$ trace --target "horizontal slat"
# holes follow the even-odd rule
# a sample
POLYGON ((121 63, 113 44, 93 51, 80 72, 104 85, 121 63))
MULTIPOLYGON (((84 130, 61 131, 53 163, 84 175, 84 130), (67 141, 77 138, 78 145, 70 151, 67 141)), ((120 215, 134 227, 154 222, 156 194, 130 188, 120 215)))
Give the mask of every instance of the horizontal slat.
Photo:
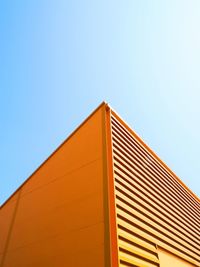
POLYGON ((150 159, 154 165, 154 167, 169 178, 173 184, 177 186, 177 187, 188 200, 189 201, 193 202, 193 203, 197 208, 198 211, 200 207, 200 203, 195 200, 191 195, 169 172, 164 166, 160 164, 156 158, 151 155, 141 143, 137 141, 133 135, 120 123, 118 122, 116 118, 112 115, 112 127, 115 126, 118 130, 122 134, 124 139, 126 139, 126 142, 131 144, 132 146, 135 145, 141 152, 144 155, 150 159))
POLYGON ((124 194, 120 196, 132 205, 138 205, 138 209, 140 206, 142 210, 146 213, 146 212, 156 219, 157 219, 157 217, 160 222, 165 224, 170 231, 174 232, 174 230, 181 234, 182 237, 189 243, 193 246, 197 246, 199 251, 200 249, 200 243, 198 246, 198 240, 199 240, 198 236, 194 237, 193 235, 191 236, 188 232, 189 229, 185 230, 185 228, 178 226, 180 225, 171 220, 163 209, 160 210, 156 208, 156 203, 153 202, 149 200, 147 196, 143 195, 141 196, 136 188, 131 185, 125 180, 118 175, 116 173, 115 176, 116 187, 120 188, 119 192, 120 193, 116 192, 117 195, 124 194))
POLYGON ((146 171, 143 167, 139 165, 137 161, 133 160, 131 161, 128 157, 128 156, 122 153, 115 146, 113 152, 114 153, 114 157, 118 157, 123 160, 123 164, 129 168, 134 169, 138 173, 144 177, 146 181, 148 180, 154 187, 158 194, 162 195, 163 199, 164 199, 169 203, 172 208, 173 205, 173 207, 184 215, 184 217, 188 218, 189 221, 190 219, 190 224, 194 224, 197 228, 199 225, 198 218, 198 214, 194 214, 185 208, 183 204, 182 207, 175 198, 173 200, 173 195, 169 194, 169 190, 168 188, 164 186, 164 181, 163 184, 158 180, 157 181, 156 177, 146 171))
POLYGON ((130 160, 135 159, 140 166, 145 169, 152 174, 168 188, 170 189, 169 193, 173 191, 173 197, 177 199, 178 197, 178 203, 180 202, 181 205, 183 205, 191 211, 189 212, 193 212, 193 209, 194 211, 195 216, 197 212, 199 212, 196 206, 192 202, 185 198, 177 188, 177 187, 170 182, 161 172, 161 175, 153 165, 151 160, 145 156, 141 156, 141 155, 140 151, 139 151, 135 149, 135 150, 128 144, 117 134, 116 134, 114 130, 113 135, 113 141, 114 146, 118 147, 130 160))
POLYGON ((184 195, 179 189, 176 184, 174 184, 172 180, 167 177, 166 174, 161 171, 160 170, 155 164, 154 160, 147 154, 145 154, 134 144, 126 141, 124 136, 119 132, 115 130, 112 131, 113 137, 113 141, 116 143, 120 144, 120 146, 124 146, 129 152, 127 153, 134 154, 132 155, 137 154, 138 158, 140 158, 140 159, 145 167, 152 170, 157 173, 160 177, 164 177, 165 178, 165 182, 168 184, 176 191, 177 195, 181 195, 184 200, 185 204, 190 204, 197 212, 199 208, 199 207, 195 205, 192 198, 191 197, 189 198, 184 195))
POLYGON ((121 216, 120 213, 117 217, 117 223, 119 228, 126 228, 128 232, 129 231, 134 233, 135 232, 143 238, 148 240, 156 244, 170 252, 174 254, 195 265, 195 266, 199 266, 199 261, 200 259, 194 259, 188 255, 183 251, 179 250, 178 248, 173 246, 172 244, 165 241, 166 240, 159 239, 159 237, 158 236, 154 236, 151 232, 146 231, 145 229, 140 227, 135 221, 126 218, 126 213, 123 213, 123 211, 121 216))
POLYGON ((158 187, 153 184, 152 185, 151 179, 141 171, 126 162, 123 158, 119 156, 114 153, 114 160, 117 160, 118 163, 120 163, 120 168, 126 170, 124 171, 128 170, 130 173, 134 174, 139 177, 144 184, 145 184, 155 192, 153 193, 157 195, 155 196, 164 202, 164 206, 165 205, 171 210, 185 221, 187 221, 188 224, 192 226, 192 229, 196 230, 198 234, 199 232, 199 225, 195 222, 191 220, 190 219, 190 218, 183 216, 183 214, 181 210, 175 206, 171 204, 171 200, 169 203, 169 200, 162 194, 161 193, 158 187))
POLYGON ((136 195, 146 203, 149 203, 149 205, 155 208, 158 212, 162 214, 171 221, 175 223, 178 227, 179 226, 187 232, 188 232, 189 236, 190 236, 196 239, 194 240, 199 240, 199 231, 196 231, 194 227, 191 226, 181 217, 166 204, 160 196, 156 195, 152 188, 146 184, 141 182, 140 176, 138 176, 130 172, 117 162, 115 160, 115 164, 114 169, 115 173, 123 179, 123 183, 125 187, 126 186, 129 191, 127 194, 131 194, 136 195))
POLYGON ((198 210, 200 207, 200 202, 199 202, 195 199, 194 198, 189 191, 184 188, 177 180, 176 177, 173 176, 165 166, 158 161, 158 159, 153 156, 144 146, 141 142, 136 139, 132 132, 131 132, 123 125, 113 116, 112 115, 111 127, 116 126, 119 131, 119 132, 123 133, 124 138, 126 138, 127 142, 130 142, 130 144, 135 144, 137 148, 139 148, 141 152, 149 158, 150 158, 153 163, 155 168, 168 177, 172 182, 172 183, 176 185, 185 197, 192 201, 193 203, 197 208, 198 210))
POLYGON ((129 206, 125 203, 118 199, 116 199, 117 209, 117 213, 121 214, 121 211, 125 212, 127 217, 128 218, 133 220, 136 222, 144 229, 152 233, 160 238, 160 239, 165 240, 169 243, 173 244, 173 245, 178 247, 180 250, 185 251, 194 258, 198 258, 199 254, 199 250, 193 248, 183 240, 174 234, 172 234, 149 218, 135 209, 129 206))
POLYGON ((137 247, 135 247, 127 242, 126 242, 123 240, 119 239, 118 244, 119 244, 119 248, 126 250, 128 252, 133 255, 133 254, 137 257, 138 257, 155 265, 158 265, 159 262, 157 257, 156 256, 149 253, 144 250, 141 249, 137 247))
POLYGON ((118 234, 118 236, 122 237, 137 245, 138 247, 142 247, 143 249, 144 250, 145 250, 151 253, 152 254, 156 255, 157 253, 157 251, 155 245, 153 245, 146 241, 140 237, 140 238, 137 236, 133 236, 135 235, 131 234, 123 229, 118 228, 117 232, 118 234))
POLYGON ((116 138, 118 142, 123 145, 124 144, 126 148, 132 151, 138 155, 143 162, 144 166, 147 167, 147 166, 159 174, 160 176, 166 178, 163 180, 168 183, 177 191, 178 195, 180 195, 185 199, 185 203, 191 204, 196 210, 199 213, 200 204, 190 195, 191 196, 186 196, 185 193, 189 193, 182 186, 180 189, 180 185, 172 176, 172 179, 168 177, 161 167, 156 165, 154 158, 149 154, 138 148, 138 142, 137 144, 135 139, 134 143, 129 141, 124 135, 117 130, 112 130, 113 140, 116 138))
POLYGON ((136 266, 147 267, 151 267, 160 266, 157 264, 151 263, 147 261, 144 259, 138 258, 135 256, 131 255, 124 250, 122 252, 120 249, 119 253, 119 257, 120 261, 122 261, 127 263, 132 264, 136 266))
POLYGON ((126 127, 122 120, 114 113, 111 114, 111 125, 114 179, 117 225, 120 261, 120 266, 145 266, 145 264, 135 262, 135 253, 141 251, 147 262, 146 267, 151 261, 148 257, 158 258, 156 246, 159 246, 189 262, 196 266, 200 266, 200 203, 193 195, 164 164, 158 158, 136 135, 129 127, 126 127), (122 253, 126 260, 121 260, 122 253))
POLYGON ((120 263, 120 267, 131 267, 129 266, 134 267, 138 267, 139 265, 130 264, 126 262, 123 262, 121 259, 120 263))

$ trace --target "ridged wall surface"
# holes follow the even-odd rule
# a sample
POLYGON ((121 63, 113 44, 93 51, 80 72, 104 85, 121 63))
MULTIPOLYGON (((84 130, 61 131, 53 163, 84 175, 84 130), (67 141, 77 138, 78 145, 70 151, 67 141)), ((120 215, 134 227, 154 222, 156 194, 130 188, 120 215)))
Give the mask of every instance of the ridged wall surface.
POLYGON ((159 266, 158 246, 186 261, 191 263, 195 266, 200 266, 200 202, 165 168, 143 144, 133 133, 129 128, 125 126, 113 111, 111 117, 114 170, 117 222, 119 256, 120 266, 159 266))

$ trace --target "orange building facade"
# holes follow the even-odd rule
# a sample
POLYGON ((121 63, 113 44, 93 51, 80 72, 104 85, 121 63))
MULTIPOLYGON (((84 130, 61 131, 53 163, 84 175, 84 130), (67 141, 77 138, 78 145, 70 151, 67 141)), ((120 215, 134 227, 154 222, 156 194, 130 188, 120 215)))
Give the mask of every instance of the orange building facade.
POLYGON ((102 103, 67 139, 24 183, 0 208, 0 267, 111 267, 132 266, 151 267, 155 266, 168 267, 179 267, 200 266, 200 199, 184 185, 181 181, 106 103, 102 103))

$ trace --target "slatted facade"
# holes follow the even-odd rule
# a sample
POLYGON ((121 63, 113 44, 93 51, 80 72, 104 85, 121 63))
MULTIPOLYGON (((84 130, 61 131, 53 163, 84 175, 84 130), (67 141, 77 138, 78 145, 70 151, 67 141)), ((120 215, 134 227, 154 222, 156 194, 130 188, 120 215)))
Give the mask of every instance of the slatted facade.
POLYGON ((0 208, 0 267, 69 267, 120 267, 124 266, 151 267, 200 267, 200 201, 143 142, 106 103, 102 103, 65 141, 17 190, 0 208))
POLYGON ((194 266, 200 266, 200 203, 180 182, 155 156, 131 130, 121 120, 116 113, 111 111, 111 120, 113 163, 116 208, 119 262, 121 266, 159 266, 159 259, 157 247, 161 247, 183 259, 194 266))

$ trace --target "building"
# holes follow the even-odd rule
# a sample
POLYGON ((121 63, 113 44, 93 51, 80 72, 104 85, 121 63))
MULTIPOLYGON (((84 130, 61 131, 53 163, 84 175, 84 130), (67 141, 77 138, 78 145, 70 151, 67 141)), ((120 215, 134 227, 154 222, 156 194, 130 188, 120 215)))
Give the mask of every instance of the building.
POLYGON ((179 267, 200 266, 200 199, 184 185, 181 181, 128 126, 106 103, 102 103, 68 138, 23 184, 0 208, 0 267, 103 267, 132 266, 151 267, 155 266, 168 267, 179 267))

